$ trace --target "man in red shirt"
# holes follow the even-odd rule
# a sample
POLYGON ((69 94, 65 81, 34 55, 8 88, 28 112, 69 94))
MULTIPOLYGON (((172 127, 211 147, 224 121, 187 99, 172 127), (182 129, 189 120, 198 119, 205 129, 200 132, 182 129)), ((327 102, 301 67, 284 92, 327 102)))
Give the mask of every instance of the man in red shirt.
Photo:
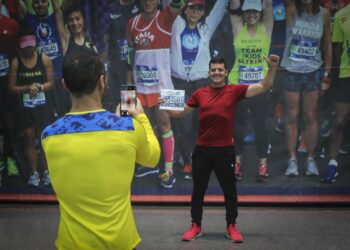
MULTIPOLYGON (((185 232, 182 239, 185 241, 189 241, 201 235, 201 222, 202 218, 204 197, 208 184, 210 173, 214 170, 224 194, 226 212, 227 232, 227 236, 234 242, 243 242, 243 237, 236 227, 236 219, 238 215, 236 185, 234 170, 235 158, 234 141, 232 132, 234 124, 235 114, 237 104, 240 100, 260 94, 270 89, 273 84, 275 74, 279 61, 279 57, 275 55, 271 55, 266 59, 269 65, 268 71, 262 82, 255 84, 226 85, 227 70, 224 59, 220 58, 215 58, 210 61, 209 66, 209 76, 211 80, 210 85, 196 90, 185 103, 183 111, 166 110, 168 114, 173 117, 180 117, 190 113, 196 108, 199 108, 199 133, 196 141, 196 145, 192 155, 192 163, 193 187, 191 203, 191 210, 192 224, 189 230, 185 232)), ((158 102, 163 103, 162 98, 158 102)))

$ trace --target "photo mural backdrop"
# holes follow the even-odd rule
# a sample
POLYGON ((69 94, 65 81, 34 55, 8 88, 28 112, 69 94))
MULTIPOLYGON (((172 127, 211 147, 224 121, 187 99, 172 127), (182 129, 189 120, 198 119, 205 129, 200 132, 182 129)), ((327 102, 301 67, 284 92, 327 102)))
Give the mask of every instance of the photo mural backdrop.
MULTIPOLYGON (((237 109, 234 137, 239 168, 233 166, 232 170, 235 174, 240 202, 350 202, 350 122, 347 114, 343 120, 340 146, 336 148, 338 166, 336 170, 330 168, 329 162, 335 153, 331 150, 332 134, 337 127, 339 89, 345 77, 349 81, 349 54, 339 55, 341 49, 349 51, 349 35, 350 19, 349 1, 315 1, 315 10, 310 18, 294 13, 297 19, 292 29, 289 25, 293 25, 290 9, 300 1, 264 0, 260 3, 255 1, 245 9, 243 0, 203 0, 190 7, 186 5, 180 15, 173 20, 164 19, 173 28, 166 43, 170 52, 170 68, 159 69, 162 74, 167 70, 169 75, 168 87, 185 91, 185 100, 198 88, 209 84, 208 65, 210 58, 221 57, 225 59, 229 75, 227 81, 231 84, 249 84, 261 81, 265 71, 263 58, 269 54, 279 54, 282 63, 278 70, 272 89, 259 97, 240 103, 237 109), (247 30, 253 15, 259 19, 251 36, 247 30), (202 17, 191 27, 189 17, 199 13, 202 17), (265 164, 268 175, 261 179, 261 164, 265 164), (321 83, 330 84, 328 90, 321 90, 321 83), (298 165, 298 169, 292 169, 291 160, 298 165), (313 156, 313 166, 309 166, 310 156, 313 156), (237 2, 239 8, 232 8, 237 2)), ((158 33, 144 33, 135 38, 130 37, 131 27, 128 20, 143 12, 142 1, 132 1, 127 5, 120 4, 119 0, 90 1, 86 0, 41 1, 43 6, 35 6, 37 1, 2 1, 1 15, 7 17, 1 19, 0 54, 1 103, 0 166, 0 200, 55 200, 40 142, 40 133, 44 127, 70 110, 70 97, 62 86, 61 67, 64 56, 71 52, 60 32, 67 28, 74 39, 74 28, 65 13, 78 4, 84 14, 81 23, 85 38, 82 47, 92 53, 97 53, 105 63, 107 82, 103 105, 105 109, 114 112, 120 100, 120 86, 132 83, 137 85, 139 75, 153 69, 142 69, 128 76, 127 72, 133 68, 136 54, 149 39, 157 39, 158 33), (45 77, 53 81, 53 88, 44 93, 45 109, 39 114, 31 115, 23 110, 23 105, 42 105, 43 99, 28 96, 25 102, 24 97, 11 91, 9 76, 16 73, 15 80, 22 73, 19 68, 12 70, 11 60, 19 55, 16 38, 24 30, 30 30, 36 38, 37 51, 48 55, 53 64, 53 75, 45 77), (60 4, 64 19, 57 18, 57 8, 60 4)), ((174 139, 174 150, 169 154, 164 152, 164 138, 156 118, 150 117, 155 132, 158 136, 163 152, 158 166, 150 171, 136 164, 132 189, 133 201, 188 202, 192 191, 191 155, 198 129, 198 113, 190 117, 170 120, 174 139), (170 187, 163 187, 161 175, 165 170, 172 168, 175 180, 170 187)), ((223 201, 219 184, 213 172, 207 191, 208 201, 223 201)), ((171 1, 159 1, 159 12, 164 12, 171 1)), ((350 102, 345 93, 345 112, 350 102)), ((44 67, 37 72, 44 75, 48 71, 44 67)), ((149 81, 157 81, 157 75, 152 75, 149 81)), ((66 180, 68 185, 75 180, 66 180)), ((293 10, 303 12, 302 8, 293 10)))

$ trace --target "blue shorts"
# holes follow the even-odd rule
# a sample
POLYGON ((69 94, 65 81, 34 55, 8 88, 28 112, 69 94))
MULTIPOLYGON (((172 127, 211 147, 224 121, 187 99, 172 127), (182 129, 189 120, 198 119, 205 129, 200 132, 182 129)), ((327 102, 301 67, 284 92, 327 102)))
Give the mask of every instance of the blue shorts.
POLYGON ((297 73, 291 72, 284 70, 282 73, 282 79, 281 83, 282 87, 283 90, 289 92, 309 92, 316 91, 321 89, 321 84, 322 70, 317 70, 313 72, 309 73, 297 73))
POLYGON ((340 78, 339 77, 338 82, 334 83, 336 85, 335 87, 336 91, 336 95, 335 99, 336 103, 350 103, 350 77, 346 77, 348 78, 340 78))

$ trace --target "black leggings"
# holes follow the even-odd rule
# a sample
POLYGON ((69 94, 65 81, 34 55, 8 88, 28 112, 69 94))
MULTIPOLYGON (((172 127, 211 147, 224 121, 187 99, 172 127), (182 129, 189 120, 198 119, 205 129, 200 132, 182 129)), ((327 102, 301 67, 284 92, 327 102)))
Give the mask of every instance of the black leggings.
POLYGON ((192 157, 192 165, 193 187, 191 206, 191 212, 192 222, 193 222, 200 226, 202 218, 204 197, 212 170, 214 170, 216 176, 219 182, 224 194, 226 213, 226 219, 227 225, 236 223, 236 219, 238 214, 237 201, 236 182, 234 174, 235 151, 233 146, 225 147, 205 147, 196 145, 192 157))

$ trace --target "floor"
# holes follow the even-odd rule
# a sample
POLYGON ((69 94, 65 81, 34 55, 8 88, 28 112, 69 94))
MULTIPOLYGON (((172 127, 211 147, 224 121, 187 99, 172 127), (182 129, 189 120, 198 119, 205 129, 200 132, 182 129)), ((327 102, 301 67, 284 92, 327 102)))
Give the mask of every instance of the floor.
MULTIPOLYGON (((268 249, 281 249, 285 250, 292 249, 328 250, 345 249, 350 249, 350 207, 241 207, 237 224, 240 230, 244 234, 245 240, 242 244, 232 243, 226 238, 225 229, 224 208, 217 206, 205 207, 202 228, 203 236, 191 242, 181 242, 182 233, 190 226, 188 206, 171 207, 165 206, 134 206, 134 212, 137 224, 142 240, 137 249, 153 250, 162 249, 189 249, 193 250, 222 249, 257 249, 261 250, 268 249)), ((54 243, 59 217, 59 210, 57 205, 43 205, 39 204, 33 205, 0 204, 0 249, 12 250, 19 249, 29 250, 33 249, 44 250, 54 249, 54 243)))

